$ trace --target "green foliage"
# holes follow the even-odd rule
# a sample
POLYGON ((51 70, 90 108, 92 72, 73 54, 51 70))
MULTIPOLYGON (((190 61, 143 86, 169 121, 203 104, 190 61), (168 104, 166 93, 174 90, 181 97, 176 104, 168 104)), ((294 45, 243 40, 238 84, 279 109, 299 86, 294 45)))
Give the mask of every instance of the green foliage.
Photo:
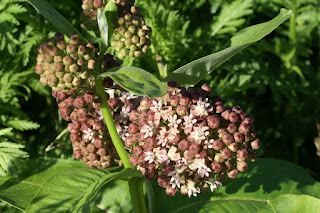
POLYGON ((212 37, 217 35, 218 34, 231 34, 237 32, 238 28, 244 24, 246 20, 245 17, 251 15, 253 12, 252 8, 254 3, 253 0, 236 0, 229 4, 225 4, 222 9, 219 15, 218 16, 214 16, 213 20, 213 24, 211 27, 211 35, 212 37))
POLYGON ((16 51, 16 45, 20 42, 14 37, 14 33, 16 33, 18 29, 17 26, 21 25, 19 19, 18 21, 18 16, 27 11, 26 8, 19 4, 17 3, 25 1, 23 0, 1 0, 0 3, 0 51, 2 51, 7 50, 12 56, 16 51))
POLYGON ((178 82, 178 84, 186 87, 193 86, 223 63, 240 51, 244 49, 253 43, 261 39, 270 33, 282 23, 290 17, 292 12, 284 9, 282 9, 279 15, 270 21, 268 22, 252 26, 242 30, 232 37, 229 43, 225 46, 229 47, 221 51, 197 60, 190 63, 178 69, 164 79, 165 82, 173 81, 174 80, 178 82))
POLYGON ((125 89, 136 95, 142 96, 159 97, 163 96, 167 91, 166 85, 161 82, 154 76, 148 72, 140 68, 134 67, 124 66, 126 67, 119 67, 110 69, 106 72, 101 75, 101 77, 109 77, 113 79, 116 83, 125 89))

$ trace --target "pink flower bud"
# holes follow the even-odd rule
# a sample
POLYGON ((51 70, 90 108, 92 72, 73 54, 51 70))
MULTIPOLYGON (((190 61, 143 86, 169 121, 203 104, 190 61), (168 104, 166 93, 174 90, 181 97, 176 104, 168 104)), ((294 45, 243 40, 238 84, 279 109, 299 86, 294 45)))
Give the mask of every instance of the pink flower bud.
POLYGON ((221 172, 223 168, 222 164, 217 162, 213 162, 211 165, 212 171, 215 173, 220 173, 221 172))
POLYGON ((214 140, 212 145, 213 149, 217 150, 217 151, 222 149, 224 144, 221 140, 214 140))
POLYGON ((134 155, 130 157, 130 162, 135 168, 138 164, 138 159, 139 157, 135 155, 134 155))
POLYGON ((248 169, 248 165, 245 161, 241 161, 237 163, 237 169, 241 172, 243 172, 247 170, 248 169))
POLYGON ((178 145, 178 147, 181 151, 185 151, 189 149, 189 141, 188 141, 184 139, 180 141, 178 145))
POLYGON ((236 131, 233 135, 235 142, 238 142, 236 143, 242 142, 244 137, 241 133, 237 132, 236 131))
POLYGON ((158 183, 161 187, 166 188, 168 185, 170 180, 168 176, 164 175, 159 175, 158 179, 157 180, 158 183))
POLYGON ((103 146, 103 142, 101 138, 95 138, 94 142, 94 146, 99 149, 100 148, 103 146))
POLYGON ((228 177, 232 179, 236 178, 237 177, 239 172, 238 171, 237 169, 234 169, 228 172, 228 177))
POLYGON ((218 116, 214 115, 215 116, 208 116, 207 119, 208 126, 213 129, 218 128, 220 125, 220 120, 218 116))
POLYGON ((234 140, 232 135, 228 134, 224 134, 222 138, 222 140, 226 145, 230 145, 234 140))
POLYGON ((257 139, 253 141, 252 140, 251 145, 252 149, 255 150, 259 149, 260 145, 260 141, 261 140, 257 139))
POLYGON ((232 155, 232 151, 228 148, 223 148, 225 149, 222 149, 220 153, 221 153, 221 156, 225 159, 229 159, 232 155))
POLYGON ((177 188, 172 188, 171 186, 167 186, 166 189, 166 194, 170 196, 175 196, 176 192, 177 192, 177 188))
POLYGON ((246 160, 248 157, 248 151, 246 149, 242 149, 238 151, 237 154, 237 158, 242 161, 246 160))

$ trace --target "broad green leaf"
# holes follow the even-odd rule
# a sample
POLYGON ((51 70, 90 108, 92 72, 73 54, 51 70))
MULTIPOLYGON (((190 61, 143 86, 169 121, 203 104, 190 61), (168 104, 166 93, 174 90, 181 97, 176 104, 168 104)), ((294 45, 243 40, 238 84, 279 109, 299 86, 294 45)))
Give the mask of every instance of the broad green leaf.
POLYGON ((36 160, 30 159, 25 161, 23 165, 21 165, 21 173, 18 178, 6 177, 0 177, 0 200, 7 202, 19 209, 24 210, 29 205, 40 188, 46 181, 50 177, 53 175, 61 173, 61 172, 76 168, 85 168, 87 167, 84 163, 76 161, 71 160, 55 159, 38 159, 36 160))
POLYGON ((111 173, 105 170, 92 169, 88 168, 79 168, 75 169, 71 169, 62 173, 52 176, 42 185, 31 203, 25 211, 30 212, 90 212, 91 207, 98 192, 104 185, 113 180, 127 180, 133 177, 143 178, 142 174, 138 171, 134 169, 126 169, 120 172, 115 172, 111 173))
POLYGON ((83 37, 77 29, 64 17, 54 8, 45 0, 26 0, 36 9, 49 21, 61 32, 68 36, 69 36, 73 33, 77 33, 82 39, 84 39, 83 37))
POLYGON ((242 50, 254 43, 260 40, 264 37, 269 34, 285 21, 291 17, 292 10, 281 9, 280 14, 273 19, 267 22, 252 26, 251 26, 240 31, 235 35, 231 39, 225 46, 226 48, 218 52, 194 61, 176 70, 170 74, 163 80, 164 82, 175 81, 180 85, 186 87, 195 85, 207 75, 209 74, 233 56, 242 50))
POLYGON ((122 213, 129 213, 133 212, 133 207, 131 201, 129 188, 128 183, 129 182, 118 180, 107 183, 103 188, 102 188, 97 196, 96 203, 95 201, 96 204, 100 209, 107 210, 113 213, 121 212, 122 213))
POLYGON ((143 96, 156 97, 160 97, 165 94, 167 89, 166 86, 150 73, 140 68, 127 66, 118 67, 107 70, 108 71, 100 75, 102 78, 109 77, 113 79, 118 85, 136 95, 143 96))
POLYGON ((240 174, 238 178, 224 182, 222 186, 215 192, 208 191, 200 194, 196 197, 183 196, 178 192, 175 197, 170 197, 165 194, 165 189, 158 187, 156 183, 154 184, 155 196, 156 201, 155 206, 156 212, 180 213, 211 212, 217 213, 232 212, 288 212, 300 212, 287 210, 283 207, 291 202, 295 204, 294 208, 288 207, 288 209, 306 209, 306 212, 317 212, 320 200, 320 183, 315 181, 304 169, 294 164, 285 161, 273 159, 257 159, 255 163, 250 164, 248 171, 240 174))
POLYGON ((106 46, 107 47, 108 47, 109 35, 109 28, 108 24, 107 19, 106 17, 103 9, 99 8, 98 10, 97 8, 97 20, 100 32, 101 37, 106 46))

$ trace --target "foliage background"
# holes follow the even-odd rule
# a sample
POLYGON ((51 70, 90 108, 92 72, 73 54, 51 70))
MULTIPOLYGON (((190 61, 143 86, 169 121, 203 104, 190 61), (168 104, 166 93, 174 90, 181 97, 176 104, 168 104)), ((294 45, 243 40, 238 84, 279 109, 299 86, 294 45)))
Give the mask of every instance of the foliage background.
MULTIPOLYGON (((217 51, 236 32, 248 26, 269 20, 277 15, 281 7, 293 10, 294 16, 266 38, 243 51, 202 81, 211 86, 214 92, 220 95, 228 105, 238 105, 254 116, 257 135, 264 144, 260 156, 287 160, 298 164, 307 169, 315 179, 320 180, 320 159, 316 154, 317 150, 314 144, 314 139, 319 134, 315 125, 320 119, 320 6, 319 0, 196 0, 137 0, 137 5, 140 6, 147 22, 153 29, 151 50, 143 57, 137 61, 125 60, 124 64, 138 66, 158 75, 157 64, 154 55, 160 55, 169 72, 191 61, 217 51)), ((55 101, 51 96, 49 89, 42 86, 33 70, 36 60, 37 46, 55 33, 56 29, 23 0, 0 0, 0 173, 9 173, 13 175, 19 173, 14 164, 17 158, 55 157, 68 159, 72 157, 71 143, 65 131, 66 124, 59 115, 55 101)), ((65 1, 48 0, 55 8, 80 30, 81 0, 65 1)), ((0 210, 15 211, 1 202, 0 210)))

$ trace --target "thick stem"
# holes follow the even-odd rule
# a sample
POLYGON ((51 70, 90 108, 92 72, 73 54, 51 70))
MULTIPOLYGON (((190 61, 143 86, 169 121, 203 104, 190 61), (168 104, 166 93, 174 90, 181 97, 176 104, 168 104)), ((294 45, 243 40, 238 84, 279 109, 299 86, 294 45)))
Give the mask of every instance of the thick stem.
POLYGON ((116 128, 115 124, 113 120, 113 117, 111 113, 108 105, 107 100, 102 81, 102 78, 99 76, 97 76, 95 81, 96 83, 96 90, 98 94, 99 98, 101 102, 100 107, 100 109, 104 118, 110 135, 113 143, 120 158, 125 168, 135 168, 130 164, 129 160, 129 156, 123 145, 122 140, 121 140, 116 128))
MULTIPOLYGON (((107 98, 104 90, 103 81, 99 74, 101 73, 102 62, 104 53, 106 48, 103 47, 99 57, 97 68, 98 75, 95 76, 96 90, 97 93, 101 102, 100 105, 100 109, 105 121, 108 130, 113 143, 120 158, 125 168, 134 168, 130 163, 129 159, 129 155, 124 147, 123 143, 117 131, 110 109, 108 105, 107 98)), ((143 190, 143 184, 144 180, 142 179, 134 178, 129 180, 129 184, 130 194, 133 206, 134 212, 139 213, 147 213, 147 209, 144 197, 143 190)))

